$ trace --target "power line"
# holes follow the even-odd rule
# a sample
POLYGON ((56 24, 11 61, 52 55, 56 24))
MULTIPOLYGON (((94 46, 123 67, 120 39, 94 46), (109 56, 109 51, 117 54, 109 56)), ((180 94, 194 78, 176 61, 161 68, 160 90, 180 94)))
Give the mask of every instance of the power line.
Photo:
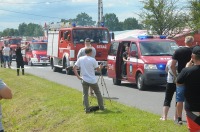
POLYGON ((13 12, 14 13, 23 14, 35 16, 44 17, 53 18, 62 19, 64 18, 54 17, 48 16, 38 15, 36 14, 26 13, 14 11, 2 9, 0 9, 2 11, 13 12))
POLYGON ((59 0, 57 1, 44 2, 28 2, 30 3, 25 2, 21 3, 17 2, 0 2, 2 4, 43 4, 50 3, 48 4, 52 3, 63 2, 63 0, 59 0))

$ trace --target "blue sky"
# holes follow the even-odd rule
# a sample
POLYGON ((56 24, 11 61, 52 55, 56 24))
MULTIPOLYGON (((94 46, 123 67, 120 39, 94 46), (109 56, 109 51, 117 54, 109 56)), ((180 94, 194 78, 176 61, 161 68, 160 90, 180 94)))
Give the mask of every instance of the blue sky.
MULTIPOLYGON (((65 19, 76 18, 77 14, 81 14, 79 13, 84 12, 86 13, 93 18, 94 21, 97 21, 98 17, 98 0, 0 0, 0 31, 1 31, 7 28, 17 28, 19 24, 23 23, 23 22, 27 23, 27 24, 31 22, 34 23, 44 25, 44 23, 56 22, 60 21, 61 18, 65 19)), ((141 2, 138 2, 141 0, 103 0, 103 8, 104 14, 109 13, 115 13, 119 20, 119 21, 123 21, 127 18, 130 17, 134 17, 137 19, 139 19, 137 15, 141 10, 142 6, 143 6, 141 2)), ((184 1, 186 0, 182 0, 180 1, 184 1)))

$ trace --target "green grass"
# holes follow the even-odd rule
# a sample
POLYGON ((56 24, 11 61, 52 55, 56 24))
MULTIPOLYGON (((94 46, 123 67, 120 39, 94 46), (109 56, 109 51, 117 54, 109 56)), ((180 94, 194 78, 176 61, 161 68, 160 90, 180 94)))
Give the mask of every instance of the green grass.
MULTIPOLYGON (((114 101, 113 100, 110 104, 110 100, 104 99, 107 110, 103 111, 99 111, 94 113, 86 114, 84 112, 82 104, 82 93, 74 89, 52 82, 46 80, 32 75, 27 74, 23 76, 16 77, 16 71, 13 70, 0 68, 0 78, 2 78, 13 91, 13 100, 1 100, 2 107, 3 111, 3 124, 6 132, 91 132, 95 131, 100 132, 164 132, 186 132, 187 130, 186 125, 180 126, 176 125, 172 120, 164 121, 164 122, 159 120, 159 115, 152 114, 135 108, 126 106, 121 104, 114 101)), ((93 105, 96 105, 96 98, 91 99, 93 105)))

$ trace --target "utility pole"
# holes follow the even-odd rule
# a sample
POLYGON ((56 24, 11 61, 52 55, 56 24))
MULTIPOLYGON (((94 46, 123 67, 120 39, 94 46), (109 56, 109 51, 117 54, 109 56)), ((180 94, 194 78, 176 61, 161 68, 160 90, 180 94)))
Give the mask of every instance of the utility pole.
POLYGON ((98 26, 99 28, 104 21, 103 12, 103 0, 98 0, 98 26))

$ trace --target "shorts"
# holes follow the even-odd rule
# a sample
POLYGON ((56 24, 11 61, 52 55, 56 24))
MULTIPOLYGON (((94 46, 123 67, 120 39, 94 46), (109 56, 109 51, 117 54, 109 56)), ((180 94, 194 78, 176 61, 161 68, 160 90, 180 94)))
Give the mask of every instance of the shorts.
POLYGON ((200 125, 199 125, 193 121, 190 117, 186 116, 188 129, 192 132, 195 132, 199 130, 200 132, 200 125))
POLYGON ((4 62, 7 62, 5 61, 10 62, 10 56, 4 56, 4 62))
POLYGON ((182 86, 176 86, 176 102, 184 102, 185 99, 184 94, 185 90, 185 86, 181 85, 182 86))
POLYGON ((1 79, 0 82, 0 89, 4 88, 6 85, 1 79))

